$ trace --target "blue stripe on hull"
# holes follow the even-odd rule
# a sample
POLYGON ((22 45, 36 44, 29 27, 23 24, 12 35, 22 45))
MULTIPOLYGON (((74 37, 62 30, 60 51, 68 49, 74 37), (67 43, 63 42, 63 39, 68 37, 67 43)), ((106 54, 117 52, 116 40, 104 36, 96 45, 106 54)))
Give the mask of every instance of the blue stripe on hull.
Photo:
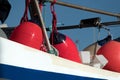
POLYGON ((18 67, 6 65, 0 64, 0 78, 3 78, 11 80, 104 80, 102 79, 90 78, 86 77, 78 76, 71 75, 58 73, 50 72, 38 70, 29 69, 18 67))

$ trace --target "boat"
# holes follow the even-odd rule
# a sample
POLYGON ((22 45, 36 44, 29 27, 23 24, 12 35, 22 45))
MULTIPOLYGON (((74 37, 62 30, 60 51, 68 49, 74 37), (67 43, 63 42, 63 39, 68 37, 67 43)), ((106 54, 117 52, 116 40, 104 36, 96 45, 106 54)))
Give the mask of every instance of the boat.
MULTIPOLYGON (((44 50, 39 50, 39 48, 29 46, 27 45, 31 43, 22 43, 16 41, 15 42, 13 37, 8 39, 7 37, 10 37, 10 34, 14 34, 11 32, 17 28, 13 27, 14 28, 3 28, 0 32, 3 35, 0 35, 0 80, 77 80, 75 79, 80 80, 119 80, 120 78, 120 73, 118 72, 108 70, 94 67, 89 65, 84 64, 67 59, 57 56, 60 54, 52 54, 49 52, 43 51, 44 50), (6 34, 8 35, 5 35, 6 34)), ((82 20, 82 22, 83 24, 72 26, 66 27, 59 27, 56 29, 64 29, 68 28, 71 29, 76 28, 80 28, 94 26, 98 26, 98 24, 94 24, 94 20, 95 22, 99 21, 99 18, 94 18, 92 19, 82 20), (93 20, 93 24, 86 25, 87 24, 87 20, 93 20), (85 25, 83 25, 84 23, 85 25)), ((56 50, 54 51, 58 51, 53 47, 52 47, 48 40, 48 36, 46 35, 46 31, 45 26, 42 19, 41 13, 37 8, 36 13, 37 13, 39 18, 41 21, 42 28, 45 38, 47 47, 50 52, 51 49, 52 48, 56 50)), ((37 0, 33 0, 34 3, 36 4, 34 8, 32 4, 31 7, 31 15, 33 18, 33 14, 32 10, 36 7, 38 8, 37 4, 37 0)), ((85 50, 89 50, 93 53, 93 51, 91 51, 96 44, 96 43, 93 44, 85 48, 85 50)), ((118 17, 120 15, 115 14, 107 13, 102 12, 105 14, 118 17)), ((70 7, 70 4, 64 4, 58 1, 57 4, 59 4, 70 7)), ((108 23, 102 23, 102 25, 109 25, 109 21, 108 23)), ((114 22, 113 25, 115 24, 119 24, 119 22, 114 22)), ((100 49, 101 46, 98 46, 98 48, 96 50, 100 49)), ((21 40, 24 42, 25 38, 24 40, 19 38, 19 40, 21 40)), ((24 36, 25 33, 20 33, 24 36)), ((78 6, 73 6, 76 8, 78 8, 78 6)), ((50 0, 50 2, 54 2, 51 0, 50 0)), ((94 12, 95 12, 95 10, 91 10, 94 12)), ((110 24, 111 26, 111 21, 110 24)), ((31 22, 30 24, 32 25, 31 22)), ((82 52, 81 50, 80 53, 82 52)), ((25 36, 26 38, 26 35, 25 36)))
POLYGON ((32 48, 16 42, 4 38, 0 38, 0 53, 1 57, 0 64, 0 80, 36 80, 62 80, 83 80, 119 80, 120 78, 120 73, 110 71, 97 68, 92 67, 87 65, 85 65, 75 62, 62 58, 56 56, 52 54, 49 54, 45 52, 32 48))

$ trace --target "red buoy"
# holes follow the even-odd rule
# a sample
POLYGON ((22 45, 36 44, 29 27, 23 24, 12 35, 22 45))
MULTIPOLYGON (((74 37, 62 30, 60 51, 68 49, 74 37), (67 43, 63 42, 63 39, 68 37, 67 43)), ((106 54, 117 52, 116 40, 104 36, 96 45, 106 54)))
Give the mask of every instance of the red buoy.
POLYGON ((111 70, 111 71, 120 72, 120 42, 115 41, 111 41, 107 43, 100 48, 97 53, 99 55, 100 54, 104 55, 104 56, 108 61, 107 65, 104 67, 104 69, 111 70))
MULTIPOLYGON (((82 63, 81 59, 79 55, 79 52, 75 44, 69 37, 57 32, 58 33, 54 33, 53 40, 53 46, 59 51, 59 56, 63 58, 67 59, 80 63, 82 63)), ((52 40, 52 37, 51 37, 50 39, 51 41, 52 42, 51 38, 52 40)))
POLYGON ((33 48, 40 49, 40 45, 41 45, 43 41, 43 37, 41 28, 36 24, 31 22, 25 22, 21 23, 19 26, 18 25, 12 33, 10 37, 10 40, 12 40, 20 43, 28 46, 33 48))

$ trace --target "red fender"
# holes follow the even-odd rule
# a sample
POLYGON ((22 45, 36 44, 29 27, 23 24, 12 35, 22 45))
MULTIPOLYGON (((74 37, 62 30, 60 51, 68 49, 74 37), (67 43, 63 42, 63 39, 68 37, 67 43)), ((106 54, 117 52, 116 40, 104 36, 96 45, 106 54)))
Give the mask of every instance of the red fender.
POLYGON ((79 52, 75 44, 69 37, 59 33, 55 33, 54 36, 54 40, 53 44, 54 42, 53 46, 59 51, 59 56, 63 58, 67 59, 80 63, 82 63, 79 53, 79 52))
POLYGON ((105 69, 113 71, 120 72, 120 42, 115 41, 111 41, 107 43, 100 48, 97 53, 99 55, 100 54, 104 55, 104 57, 108 60, 108 64, 103 68, 105 69))
POLYGON ((21 23, 19 26, 18 25, 12 33, 10 37, 10 40, 12 40, 20 43, 31 47, 33 48, 40 49, 40 45, 42 44, 43 40, 43 36, 41 28, 36 24, 31 22, 25 22, 21 23))

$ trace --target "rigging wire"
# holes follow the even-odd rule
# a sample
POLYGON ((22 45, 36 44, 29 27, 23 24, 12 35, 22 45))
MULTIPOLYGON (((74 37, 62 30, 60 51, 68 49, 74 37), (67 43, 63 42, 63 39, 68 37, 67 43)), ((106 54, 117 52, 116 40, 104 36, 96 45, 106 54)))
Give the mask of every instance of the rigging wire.
POLYGON ((91 60, 91 64, 95 62, 94 61, 96 55, 97 49, 98 44, 99 45, 103 46, 105 44, 109 41, 112 40, 112 36, 110 32, 110 29, 102 26, 103 25, 99 25, 98 28, 98 33, 97 40, 95 44, 94 51, 94 53, 91 60), (102 28, 106 30, 108 35, 107 37, 102 40, 99 41, 100 35, 100 31, 102 28))
POLYGON ((97 46, 100 35, 100 27, 98 27, 98 34, 96 35, 98 35, 96 39, 95 47, 94 48, 94 52, 92 56, 92 58, 90 64, 94 63, 95 55, 96 57, 97 46))

